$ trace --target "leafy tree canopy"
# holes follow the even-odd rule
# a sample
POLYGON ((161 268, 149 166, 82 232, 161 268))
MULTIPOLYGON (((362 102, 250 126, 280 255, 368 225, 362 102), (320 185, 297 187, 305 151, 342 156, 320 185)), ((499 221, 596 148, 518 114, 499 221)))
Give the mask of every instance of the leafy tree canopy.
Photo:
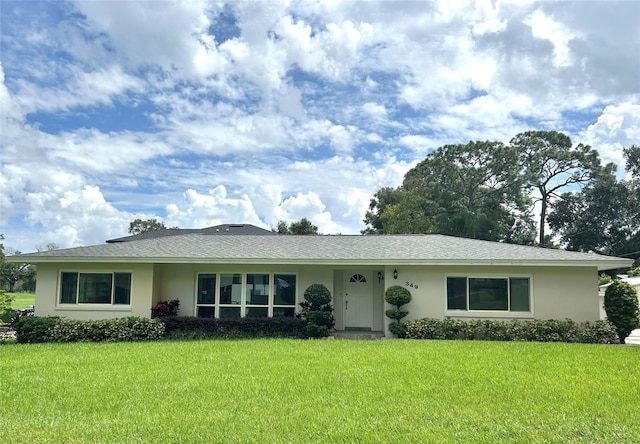
POLYGON ((600 170, 600 159, 597 151, 586 145, 580 144, 573 148, 569 137, 562 133, 555 131, 529 131, 517 135, 511 140, 510 144, 517 149, 526 190, 535 190, 534 201, 540 202, 540 214, 538 222, 538 241, 539 245, 545 245, 545 227, 549 209, 552 199, 562 199, 560 192, 574 186, 582 186, 591 183, 595 178, 600 170))
MULTIPOLYGON (((615 175, 616 167, 611 163, 600 171, 594 183, 579 192, 563 193, 561 199, 554 203, 553 209, 548 218, 549 225, 552 230, 570 250, 598 253, 633 258, 640 262, 640 181, 633 179, 629 181, 617 181, 615 175)), ((633 149, 625 149, 624 152, 629 170, 633 173, 633 149)))
POLYGON ((281 234, 302 235, 318 235, 318 227, 314 225, 308 218, 303 218, 298 221, 295 221, 288 224, 284 221, 279 221, 274 231, 275 231, 281 234))
POLYGON ((518 166, 518 153, 514 148, 498 142, 470 142, 465 145, 446 145, 433 152, 406 174, 402 186, 396 189, 382 188, 374 195, 364 221, 368 226, 362 233, 437 233, 491 240, 531 243, 532 222, 525 212, 529 202, 523 191, 522 180, 518 166))
POLYGON ((148 232, 157 231, 167 229, 164 223, 154 218, 144 220, 140 219, 136 219, 130 223, 128 232, 133 235, 136 235, 148 232))

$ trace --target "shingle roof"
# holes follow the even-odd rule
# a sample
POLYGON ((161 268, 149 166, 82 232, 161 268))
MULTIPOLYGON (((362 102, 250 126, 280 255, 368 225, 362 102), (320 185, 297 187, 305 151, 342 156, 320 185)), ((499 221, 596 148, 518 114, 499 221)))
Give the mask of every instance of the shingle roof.
POLYGON ((108 243, 127 242, 148 239, 160 238, 170 236, 190 234, 225 235, 235 234, 238 235, 277 235, 278 233, 271 231, 249 224, 222 224, 200 229, 188 229, 172 228, 146 232, 144 233, 112 239, 105 241, 108 243))
POLYGON ((274 236, 252 235, 237 235, 213 236, 197 234, 186 234, 160 238, 148 239, 20 255, 21 261, 34 263, 53 262, 116 262, 189 263, 204 262, 210 263, 329 264, 387 265, 404 264, 553 265, 596 266, 602 269, 623 268, 631 265, 632 260, 599 255, 516 245, 438 235, 318 235, 302 236, 288 235, 274 236))

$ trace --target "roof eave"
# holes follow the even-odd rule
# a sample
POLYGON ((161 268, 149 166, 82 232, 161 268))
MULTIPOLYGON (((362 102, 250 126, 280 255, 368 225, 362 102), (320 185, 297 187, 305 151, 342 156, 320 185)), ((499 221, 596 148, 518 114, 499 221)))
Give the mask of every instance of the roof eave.
POLYGON ((307 259, 285 258, 188 258, 130 257, 87 257, 75 256, 57 257, 53 256, 49 257, 10 256, 6 258, 8 262, 37 264, 43 263, 123 263, 190 264, 232 264, 263 265, 289 265, 293 264, 310 265, 379 266, 462 266, 502 266, 555 267, 597 267, 598 271, 614 269, 628 268, 633 264, 633 260, 620 258, 601 260, 524 260, 508 259, 500 260, 430 259, 425 260, 407 259, 307 259))

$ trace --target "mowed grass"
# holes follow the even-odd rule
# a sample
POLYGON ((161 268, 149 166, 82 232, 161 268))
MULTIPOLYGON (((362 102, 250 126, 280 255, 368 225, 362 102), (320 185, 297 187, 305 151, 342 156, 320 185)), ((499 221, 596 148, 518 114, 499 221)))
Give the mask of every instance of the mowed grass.
POLYGON ((136 343, 107 343, 0 345, 0 440, 4 443, 195 443, 426 443, 495 442, 548 443, 640 443, 640 347, 567 344, 429 341, 249 340, 136 343))
POLYGON ((15 298, 14 299, 11 305, 11 309, 24 309, 29 307, 34 304, 35 298, 35 293, 7 293, 15 298))

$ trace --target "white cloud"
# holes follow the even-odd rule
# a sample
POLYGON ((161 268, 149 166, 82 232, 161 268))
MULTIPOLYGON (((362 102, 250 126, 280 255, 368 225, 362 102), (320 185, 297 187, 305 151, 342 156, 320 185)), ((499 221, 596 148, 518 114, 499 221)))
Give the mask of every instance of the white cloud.
POLYGON ((27 193, 25 199, 29 205, 29 210, 26 215, 26 221, 32 226, 38 225, 45 235, 41 237, 50 242, 53 242, 62 247, 92 244, 97 239, 107 239, 122 234, 123 228, 128 226, 131 215, 124 212, 119 211, 106 201, 99 187, 85 186, 81 189, 66 189, 60 185, 50 188, 44 188, 40 191, 27 193))
POLYGON ((624 174, 624 161, 621 149, 640 144, 640 102, 630 101, 614 105, 610 105, 606 107, 596 121, 579 134, 579 141, 590 145, 598 150, 604 162, 615 162, 618 166, 618 174, 621 178, 624 174))
POLYGON ((229 222, 238 223, 250 223, 258 226, 262 224, 248 196, 241 194, 229 196, 224 186, 220 185, 210 190, 205 194, 201 194, 192 189, 187 190, 183 195, 182 201, 169 204, 166 209, 168 225, 184 228, 200 228, 229 222))
POLYGON ((115 50, 115 54, 123 58, 126 63, 132 66, 159 65, 170 71, 175 68, 191 71, 193 67, 192 63, 197 57, 202 47, 198 37, 206 30, 210 23, 206 13, 208 3, 204 1, 194 0, 175 2, 134 1, 122 2, 98 2, 76 1, 75 6, 86 18, 89 25, 98 32, 103 32, 109 37, 109 43, 115 50))
POLYGON ((606 159, 622 164, 621 148, 638 142, 640 104, 637 21, 638 2, 583 2, 578 9, 572 2, 501 1, 377 2, 312 2, 240 1, 229 3, 204 1, 154 1, 46 3, 37 8, 20 1, 3 4, 3 59, 0 65, 1 131, 0 156, 0 231, 8 235, 7 244, 26 250, 38 244, 98 243, 121 234, 136 215, 162 218, 167 224, 188 227, 235 222, 253 223, 268 228, 280 221, 310 217, 322 232, 357 233, 372 194, 382 186, 399 186, 406 171, 440 145, 490 139, 506 141, 526 129, 551 129, 575 133, 574 140, 592 144, 606 159), (220 24, 221 16, 234 19, 220 24))
POLYGON ((67 83, 62 90, 58 89, 41 88, 32 83, 23 81, 17 82, 19 93, 19 101, 25 112, 50 112, 62 110, 69 110, 75 107, 84 106, 103 105, 112 106, 114 99, 127 93, 141 92, 144 88, 144 82, 123 72, 119 66, 113 66, 95 71, 89 72, 82 71, 82 67, 76 66, 70 66, 67 83))

